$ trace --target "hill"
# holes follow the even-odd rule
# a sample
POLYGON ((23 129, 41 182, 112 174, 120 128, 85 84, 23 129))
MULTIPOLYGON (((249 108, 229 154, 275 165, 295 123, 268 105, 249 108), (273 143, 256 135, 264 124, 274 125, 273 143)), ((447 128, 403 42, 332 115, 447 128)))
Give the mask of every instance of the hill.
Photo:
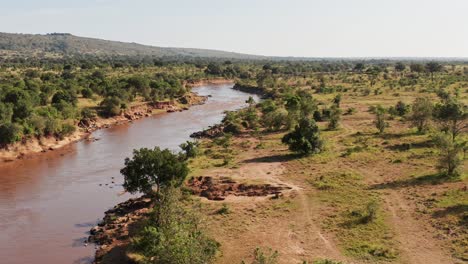
POLYGON ((53 33, 44 35, 38 34, 26 34, 0 33, 0 53, 7 54, 12 53, 24 55, 35 55, 40 56, 53 55, 57 56, 72 55, 78 55, 119 56, 143 56, 166 57, 192 57, 238 59, 260 59, 264 57, 260 56, 223 51, 203 49, 183 48, 158 47, 139 44, 82 37, 77 36, 67 33, 53 33))

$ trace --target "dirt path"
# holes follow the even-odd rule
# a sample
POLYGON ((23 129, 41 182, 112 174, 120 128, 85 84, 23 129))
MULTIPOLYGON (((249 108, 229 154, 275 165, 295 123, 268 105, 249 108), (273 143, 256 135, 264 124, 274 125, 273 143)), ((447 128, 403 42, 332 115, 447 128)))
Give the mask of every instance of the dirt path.
MULTIPOLYGON (((345 260, 332 240, 319 227, 320 207, 311 194, 314 190, 297 180, 291 179, 284 175, 287 170, 280 159, 275 160, 275 154, 265 151, 251 150, 242 154, 242 159, 238 168, 234 169, 224 168, 213 169, 208 172, 207 176, 218 177, 229 177, 238 181, 253 183, 266 183, 287 186, 292 189, 284 192, 284 196, 280 200, 290 200, 294 207, 285 214, 258 219, 250 219, 244 221, 251 221, 247 228, 247 232, 243 232, 234 237, 228 238, 223 237, 220 240, 223 245, 223 256, 218 263, 232 263, 242 255, 242 259, 246 259, 255 247, 271 248, 280 251, 280 263, 300 263, 305 260, 309 261, 324 258, 339 260, 345 260)), ((229 196, 225 201, 234 206, 236 211, 243 210, 259 210, 258 208, 270 207, 271 200, 265 197, 259 198, 229 196)), ((258 218, 257 214, 251 217, 258 218)))
POLYGON ((434 233, 429 226, 424 224, 421 220, 416 219, 411 213, 414 209, 409 206, 407 201, 398 190, 390 190, 383 196, 384 200, 385 208, 390 212, 391 218, 389 219, 397 234, 397 239, 401 245, 400 248, 402 252, 402 259, 405 263, 418 264, 425 264, 432 263, 436 264, 441 263, 456 263, 441 247, 440 243, 432 237, 434 233))
MULTIPOLYGON (((388 222, 396 234, 395 238, 398 242, 401 254, 401 262, 415 264, 429 264, 456 263, 449 253, 439 240, 434 238, 435 230, 425 219, 418 219, 414 202, 407 199, 403 190, 388 188, 378 190, 383 201, 384 210, 389 213, 388 222)), ((354 162, 346 162, 337 166, 349 171, 353 171, 363 177, 365 182, 370 186, 391 182, 400 179, 404 176, 404 172, 408 170, 389 163, 382 158, 375 161, 373 165, 371 166, 354 162)), ((342 135, 349 135, 356 132, 354 128, 356 124, 352 121, 344 121, 343 126, 346 131, 342 135)), ((340 134, 339 138, 344 138, 340 134)))

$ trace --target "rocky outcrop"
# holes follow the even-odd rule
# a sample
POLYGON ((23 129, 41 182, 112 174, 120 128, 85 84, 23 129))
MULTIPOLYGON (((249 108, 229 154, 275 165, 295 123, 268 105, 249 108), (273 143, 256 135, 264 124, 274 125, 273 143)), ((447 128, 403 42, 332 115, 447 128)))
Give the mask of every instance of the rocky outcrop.
POLYGON ((248 93, 257 94, 262 96, 266 96, 266 91, 263 89, 257 86, 250 85, 246 84, 236 83, 233 88, 233 89, 248 93))
POLYGON ((188 183, 188 187, 192 190, 192 194, 204 197, 210 200, 225 200, 227 196, 231 195, 238 196, 250 196, 248 197, 257 196, 280 195, 282 190, 290 189, 290 187, 284 186, 275 186, 268 184, 248 184, 238 183, 231 179, 226 177, 221 177, 216 179, 212 177, 204 177, 200 176, 191 178, 188 183))
POLYGON ((190 136, 191 138, 195 138, 199 139, 204 138, 215 138, 220 136, 223 135, 225 127, 223 125, 219 124, 218 125, 212 126, 205 130, 192 133, 190 136))
POLYGON ((106 254, 119 245, 128 244, 130 238, 135 225, 142 219, 148 216, 150 209, 154 206, 153 201, 148 197, 144 196, 139 198, 131 199, 117 205, 112 209, 105 212, 105 216, 101 222, 90 230, 90 235, 87 242, 94 243, 98 246, 95 256, 94 263, 99 263, 106 254))

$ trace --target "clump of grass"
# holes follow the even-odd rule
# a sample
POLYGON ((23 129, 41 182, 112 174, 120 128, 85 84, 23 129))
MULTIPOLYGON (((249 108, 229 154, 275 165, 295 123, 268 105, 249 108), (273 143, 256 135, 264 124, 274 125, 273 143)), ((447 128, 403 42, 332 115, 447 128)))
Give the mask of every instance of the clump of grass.
POLYGON ((223 206, 219 209, 216 211, 216 214, 222 215, 226 215, 231 213, 231 211, 227 204, 223 204, 223 206))
MULTIPOLYGON (((270 249, 269 247, 266 251, 266 252, 261 249, 257 247, 254 251, 253 256, 254 258, 252 262, 249 263, 254 264, 274 264, 278 263, 278 259, 279 255, 278 251, 270 249)), ((246 264, 246 262, 242 260, 241 264, 246 264)))
POLYGON ((320 200, 335 210, 323 223, 324 227, 340 234, 338 237, 340 245, 344 250, 346 254, 357 258, 371 261, 395 259, 398 256, 390 229, 384 222, 385 214, 379 210, 379 204, 378 193, 374 191, 368 190, 367 186, 362 182, 362 177, 357 174, 334 172, 323 175, 313 182, 314 186, 320 190, 319 195, 320 200))

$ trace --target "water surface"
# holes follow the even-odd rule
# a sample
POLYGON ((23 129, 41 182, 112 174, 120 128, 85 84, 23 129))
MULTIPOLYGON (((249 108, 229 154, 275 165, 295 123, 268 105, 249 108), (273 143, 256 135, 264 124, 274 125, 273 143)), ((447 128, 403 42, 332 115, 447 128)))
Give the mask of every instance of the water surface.
POLYGON ((211 95, 206 104, 192 107, 187 111, 161 115, 145 118, 132 123, 96 131, 92 136, 100 140, 93 142, 81 141, 61 149, 41 154, 34 157, 0 165, 0 263, 16 264, 65 263, 91 263, 94 255, 94 245, 84 246, 84 241, 89 236, 88 232, 103 216, 104 211, 131 197, 128 193, 122 195, 122 177, 119 173, 125 157, 130 156, 134 148, 159 146, 176 150, 179 144, 188 140, 191 133, 201 130, 220 121, 225 110, 234 110, 245 105, 248 94, 231 89, 233 85, 210 85, 193 89, 201 95, 211 95))

